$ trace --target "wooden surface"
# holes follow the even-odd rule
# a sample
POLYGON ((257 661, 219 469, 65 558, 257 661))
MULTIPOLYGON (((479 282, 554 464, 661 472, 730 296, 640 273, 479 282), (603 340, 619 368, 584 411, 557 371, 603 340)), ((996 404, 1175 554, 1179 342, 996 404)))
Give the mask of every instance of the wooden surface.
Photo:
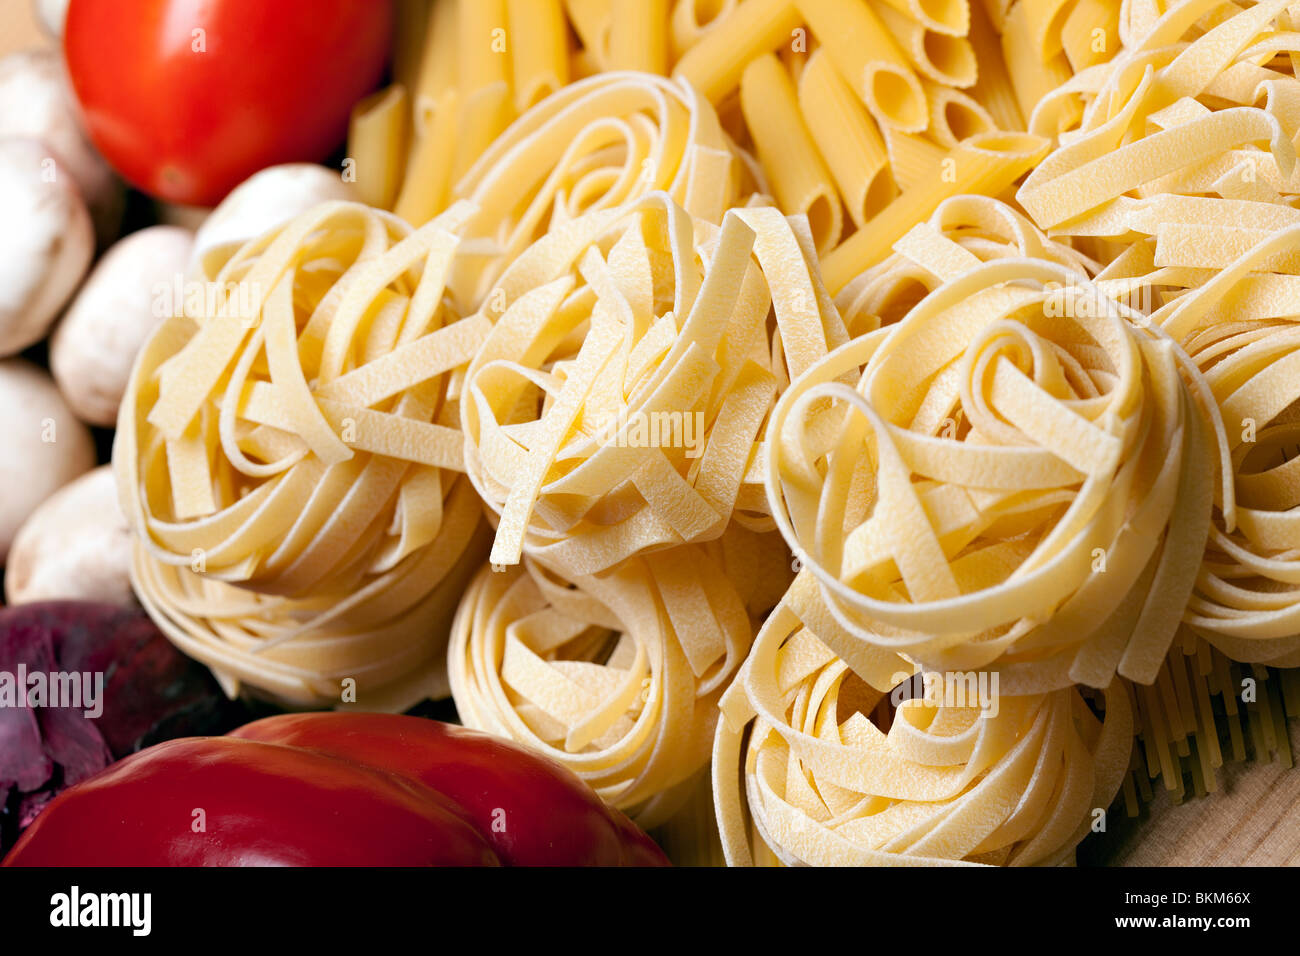
MULTIPOLYGON (((1166 866, 1300 866, 1300 767, 1285 769, 1277 762, 1230 764, 1220 769, 1220 790, 1175 806, 1162 791, 1140 818, 1116 820, 1108 833, 1090 836, 1079 849, 1079 865, 1166 866)), ((1300 753, 1300 720, 1289 721, 1292 753, 1300 753)))

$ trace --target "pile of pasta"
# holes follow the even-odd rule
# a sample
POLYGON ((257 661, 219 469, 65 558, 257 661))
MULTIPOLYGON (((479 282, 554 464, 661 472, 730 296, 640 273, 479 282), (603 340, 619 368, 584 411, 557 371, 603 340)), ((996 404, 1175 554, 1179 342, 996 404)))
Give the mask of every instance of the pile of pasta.
POLYGON ((1216 789, 1216 768, 1248 751, 1290 762, 1287 716, 1299 710, 1300 552, 1300 176, 1300 29, 1286 0, 399 0, 393 84, 356 107, 346 163, 367 205, 328 204, 252 242, 202 277, 228 291, 221 307, 165 321, 143 352, 124 406, 113 460, 137 542, 135 588, 168 635, 227 682, 300 705, 394 708, 450 692, 464 723, 512 738, 563 763, 647 827, 697 812, 710 783, 724 859, 733 864, 1063 864, 1120 794, 1132 812, 1155 784, 1177 795, 1216 789), (249 288, 250 314, 234 321, 227 306, 249 288))

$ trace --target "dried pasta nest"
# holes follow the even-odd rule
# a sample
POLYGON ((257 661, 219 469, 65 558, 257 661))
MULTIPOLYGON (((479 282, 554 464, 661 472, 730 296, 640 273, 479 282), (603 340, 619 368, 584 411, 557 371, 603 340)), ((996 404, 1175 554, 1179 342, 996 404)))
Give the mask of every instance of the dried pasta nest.
POLYGON ((602 73, 560 88, 521 116, 493 141, 454 189, 455 195, 473 202, 478 210, 470 226, 472 233, 498 242, 506 264, 540 237, 589 212, 618 208, 648 192, 663 190, 694 217, 719 224, 726 209, 743 203, 745 196, 767 190, 761 172, 747 153, 737 148, 723 130, 712 105, 686 83, 649 74, 631 71, 602 73))
POLYGON ((498 520, 492 562, 516 564, 525 550, 569 574, 596 574, 637 553, 716 539, 733 520, 758 531, 771 529, 761 477, 759 435, 776 393, 790 374, 798 374, 847 338, 833 304, 819 283, 805 221, 765 208, 729 211, 720 227, 693 218, 666 194, 653 193, 623 209, 590 213, 549 234, 518 257, 497 283, 507 305, 469 367, 461 410, 469 477, 498 520))
POLYGON ((576 772, 609 803, 630 813, 644 827, 666 820, 689 793, 700 770, 707 764, 721 695, 749 649, 753 633, 742 598, 722 567, 698 546, 629 559, 605 576, 566 579, 533 560, 505 569, 484 568, 469 587, 458 611, 449 650, 449 671, 458 714, 467 725, 513 739, 554 759, 576 772))
POLYGON ((321 706, 352 699, 369 709, 405 707, 424 696, 446 694, 444 643, 460 590, 487 547, 479 502, 464 476, 453 375, 488 333, 486 319, 461 319, 444 286, 458 259, 459 230, 472 210, 460 205, 416 232, 394 216, 351 203, 329 203, 242 247, 208 282, 191 313, 166 319, 142 350, 123 403, 113 456, 123 506, 136 535, 133 580, 138 596, 158 625, 183 651, 211 666, 232 694, 243 684, 292 704, 321 706))
POLYGON ((1276 232, 1225 269, 1172 299, 1152 317, 1178 338, 1204 376, 1211 394, 1220 468, 1214 516, 1199 578, 1183 619, 1189 626, 1232 660, 1284 667, 1300 666, 1300 564, 1296 549, 1300 534, 1296 475, 1300 466, 1300 329, 1293 320, 1299 277, 1287 258, 1300 248, 1300 225, 1276 232))
POLYGON ((980 263, 953 241, 925 228, 909 234, 908 247, 943 282, 896 324, 851 341, 791 384, 774 409, 768 428, 768 488, 775 519, 831 611, 837 632, 820 635, 858 670, 868 656, 900 653, 929 670, 948 672, 997 667, 1006 694, 1044 693, 1079 683, 1105 689, 1116 674, 1151 682, 1165 657, 1192 588, 1209 528, 1213 479, 1209 438, 1191 391, 1205 392, 1204 381, 1169 337, 1105 295, 1082 274, 1052 262, 1017 258, 980 263))
MULTIPOLYGON (((1027 865, 1073 862, 1073 851, 1100 811, 1109 805, 1126 774, 1132 749, 1133 717, 1128 692, 1119 681, 1106 695, 1102 721, 1075 688, 1028 696, 1008 696, 983 673, 975 680, 911 688, 909 698, 873 687, 819 639, 812 623, 784 603, 767 622, 738 678, 723 700, 724 722, 718 726, 713 769, 720 830, 728 862, 733 865, 911 865, 970 864, 1027 865)), ((804 617, 827 617, 824 610, 804 617)))

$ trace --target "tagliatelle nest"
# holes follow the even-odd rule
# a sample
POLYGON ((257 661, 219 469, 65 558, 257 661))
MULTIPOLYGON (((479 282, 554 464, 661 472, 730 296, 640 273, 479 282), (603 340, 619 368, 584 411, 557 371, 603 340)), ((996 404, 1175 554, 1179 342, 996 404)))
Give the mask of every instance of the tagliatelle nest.
POLYGON ((461 320, 445 293, 461 241, 456 232, 472 210, 460 205, 416 232, 394 216, 348 202, 319 206, 239 250, 211 280, 230 293, 215 314, 165 320, 142 351, 123 402, 113 461, 125 512, 136 534, 133 580, 139 599, 166 634, 185 652, 213 667, 233 694, 242 682, 293 704, 328 705, 345 701, 346 680, 355 681, 355 701, 368 708, 403 708, 426 696, 445 694, 444 643, 456 600, 486 544, 479 501, 462 475, 462 443, 450 380, 488 333, 485 318, 461 320), (233 312, 237 297, 247 312, 233 312))
POLYGON ((606 72, 568 85, 532 107, 491 144, 455 188, 455 195, 473 203, 478 210, 468 228, 500 244, 506 264, 542 236, 589 212, 613 209, 660 189, 696 218, 720 224, 724 211, 743 202, 745 195, 766 191, 758 165, 728 139, 711 104, 684 82, 638 72, 606 72))
POLYGON ((645 827, 665 820, 687 796, 699 771, 707 764, 721 696, 748 651, 753 632, 743 600, 724 568, 699 546, 687 545, 669 551, 631 558, 607 574, 567 580, 532 559, 503 571, 485 567, 467 590, 456 619, 449 650, 449 672, 458 713, 466 725, 501 735, 533 748, 572 769, 611 804, 627 811, 645 827))
POLYGON ((667 195, 656 192, 623 209, 590 213, 547 235, 519 256, 497 282, 504 310, 469 367, 462 410, 468 472, 476 488, 499 519, 491 561, 511 565, 526 551, 571 574, 598 573, 637 553, 717 538, 733 519, 759 530, 770 528, 761 479, 759 435, 779 386, 847 339, 838 315, 815 275, 815 257, 805 223, 768 208, 729 211, 720 227, 693 219, 667 195))
POLYGON ((1183 619, 1190 627, 1233 660, 1284 667, 1300 666, 1300 562, 1295 551, 1300 529, 1300 421, 1300 328, 1294 320, 1300 281, 1294 256, 1300 249, 1300 224, 1278 231, 1213 277, 1197 275, 1183 294, 1174 297, 1152 317, 1177 337, 1203 374, 1212 394, 1221 474, 1214 517, 1199 578, 1183 619))
MULTIPOLYGON (((819 639, 812 625, 784 603, 768 620, 738 678, 724 699, 725 721, 718 727, 713 770, 719 824, 729 864, 922 865, 969 863, 1024 865, 1066 863, 1094 820, 1093 811, 1108 808, 1129 767, 1134 718, 1127 691, 1119 681, 1106 693, 1104 724, 1073 687, 1041 695, 1010 696, 994 685, 959 685, 927 699, 901 700, 884 731, 873 716, 888 705, 885 692, 863 681, 819 639)), ((815 620, 828 617, 823 609, 804 616, 815 620)))
POLYGON ((1209 400, 1202 380, 1168 336, 1142 326, 1143 317, 1113 302, 1080 273, 1054 263, 1016 258, 980 264, 950 239, 924 230, 914 235, 914 254, 944 281, 898 323, 852 341, 792 383, 776 405, 768 429, 768 485, 775 518, 844 633, 820 635, 861 674, 864 659, 901 652, 928 669, 945 672, 997 667, 1005 694, 1043 693, 1079 682, 1104 689, 1117 674, 1150 683, 1166 655, 1191 589, 1209 526, 1212 484, 1210 443, 1188 383, 1209 400))

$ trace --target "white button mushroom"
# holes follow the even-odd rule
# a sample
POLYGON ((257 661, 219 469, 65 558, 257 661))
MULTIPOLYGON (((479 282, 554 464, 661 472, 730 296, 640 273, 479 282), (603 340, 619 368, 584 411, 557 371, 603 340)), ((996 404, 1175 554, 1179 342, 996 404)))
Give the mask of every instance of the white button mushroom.
POLYGON ((70 0, 33 0, 33 5, 37 20, 52 37, 59 38, 63 35, 67 12, 70 0))
POLYGON ((197 275, 199 266, 205 266, 209 275, 214 275, 236 250, 243 244, 320 203, 328 201, 356 199, 354 187, 342 181, 341 173, 316 164, 296 163, 269 167, 258 172, 231 191, 197 231, 190 272, 197 275))
MULTIPOLYGON (((55 379, 76 415, 92 425, 113 426, 136 354, 166 311, 160 314, 158 288, 164 285, 169 292, 183 281, 193 245, 193 233, 176 226, 153 226, 129 235, 111 247, 94 268, 57 327, 50 346, 50 364, 55 379)), ((169 305, 175 297, 170 294, 165 297, 169 305)))
POLYGON ((0 139, 0 356, 12 355, 45 337, 55 317, 86 273, 93 255, 94 239, 90 218, 76 183, 42 143, 27 139, 0 139))
POLYGON ((0 59, 0 137, 33 139, 41 142, 79 186, 101 241, 107 243, 116 233, 121 219, 124 197, 122 185, 106 162, 97 152, 86 135, 80 122, 76 104, 61 56, 56 49, 15 53, 0 59))
POLYGON ((77 420, 50 377, 35 365, 22 359, 0 360, 0 478, 0 567, 4 564, 15 534, 35 509, 58 489, 95 466, 95 448, 89 430, 77 420))
POLYGON ((93 470, 62 487, 38 507, 16 533, 5 567, 5 597, 9 604, 61 599, 99 601, 123 605, 133 604, 129 573, 131 557, 131 533, 121 509, 111 466, 105 465, 93 470))

